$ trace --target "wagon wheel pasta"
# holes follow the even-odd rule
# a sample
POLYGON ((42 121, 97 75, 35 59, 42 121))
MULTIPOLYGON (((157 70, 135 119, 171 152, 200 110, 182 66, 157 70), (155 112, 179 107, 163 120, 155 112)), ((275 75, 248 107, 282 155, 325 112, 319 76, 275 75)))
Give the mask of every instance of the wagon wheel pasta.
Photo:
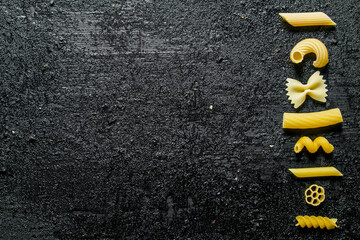
POLYGON ((283 128, 290 129, 304 129, 324 127, 336 124, 343 122, 343 119, 341 114, 340 109, 337 108, 333 109, 324 111, 307 113, 284 113, 283 118, 283 128))
POLYGON ((297 153, 300 153, 305 146, 310 153, 314 153, 321 147, 322 147, 325 153, 331 153, 334 149, 333 145, 330 144, 326 138, 322 137, 317 137, 313 142, 309 137, 306 136, 302 137, 297 141, 297 142, 294 147, 294 151, 297 153))
POLYGON ((343 174, 338 170, 334 167, 316 167, 314 168, 295 168, 289 169, 296 177, 301 178, 320 177, 339 176, 343 176, 343 174))
POLYGON ((326 47, 320 40, 313 38, 308 38, 310 39, 305 39, 301 41, 297 44, 295 45, 290 54, 290 58, 292 62, 297 64, 298 63, 302 62, 305 55, 309 53, 315 53, 316 57, 316 61, 313 62, 313 66, 317 68, 321 68, 327 65, 328 61, 328 52, 326 47))
POLYGON ((313 206, 317 206, 321 204, 325 199, 325 192, 324 188, 315 184, 314 184, 305 190, 305 199, 307 203, 313 206))
POLYGON ((306 99, 307 95, 316 100, 322 102, 326 102, 327 91, 325 81, 319 71, 317 71, 308 79, 307 84, 303 84, 295 79, 287 78, 287 85, 286 83, 287 88, 286 89, 288 98, 294 106, 295 109, 302 105, 306 99))
POLYGON ((321 12, 306 12, 302 13, 279 13, 280 16, 291 25, 295 27, 308 26, 332 25, 336 25, 337 24, 333 21, 325 13, 321 12))

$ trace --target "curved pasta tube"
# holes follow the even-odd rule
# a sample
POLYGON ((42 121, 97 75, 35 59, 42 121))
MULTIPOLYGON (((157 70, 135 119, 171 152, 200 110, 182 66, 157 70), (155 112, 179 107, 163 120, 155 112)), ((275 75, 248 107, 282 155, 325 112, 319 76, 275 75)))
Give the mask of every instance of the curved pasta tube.
POLYGON ((338 219, 334 218, 329 219, 328 217, 317 216, 306 216, 308 215, 302 216, 300 215, 296 217, 296 220, 299 222, 295 225, 298 226, 299 226, 303 228, 305 227, 312 228, 310 227, 316 228, 321 227, 319 228, 324 229, 325 227, 329 230, 336 228, 337 226, 336 224, 337 220, 338 219))
POLYGON ((314 168, 295 168, 289 169, 295 176, 299 178, 318 177, 340 176, 343 176, 343 174, 334 167, 318 167, 314 168))
POLYGON ((307 84, 303 84, 295 79, 287 78, 287 90, 286 88, 288 98, 294 106, 295 109, 302 105, 305 100, 307 95, 316 100, 322 102, 326 102, 327 91, 325 81, 319 71, 316 71, 308 80, 307 84))
POLYGON ((308 26, 333 25, 337 25, 334 21, 333 22, 329 16, 322 12, 305 12, 303 13, 279 13, 280 16, 291 25, 295 27, 308 26))
POLYGON ((339 108, 324 111, 307 113, 283 113, 283 128, 292 129, 304 129, 324 127, 336 124, 343 122, 343 119, 339 108))
POLYGON ((322 137, 317 137, 313 142, 309 137, 305 136, 299 139, 295 145, 294 148, 295 153, 300 153, 305 146, 310 153, 314 153, 321 147, 322 147, 325 153, 331 153, 334 149, 333 145, 330 144, 326 138, 322 137))
POLYGON ((321 204, 325 199, 325 192, 324 188, 315 184, 314 184, 309 187, 309 188, 305 190, 305 199, 307 203, 313 206, 317 206, 321 204))
POLYGON ((311 53, 315 53, 317 59, 313 62, 313 66, 317 68, 321 68, 328 64, 328 52, 326 47, 320 40, 313 38, 308 38, 310 39, 305 39, 301 41, 297 44, 295 45, 290 54, 290 58, 293 63, 298 63, 302 62, 303 59, 306 54, 311 53))

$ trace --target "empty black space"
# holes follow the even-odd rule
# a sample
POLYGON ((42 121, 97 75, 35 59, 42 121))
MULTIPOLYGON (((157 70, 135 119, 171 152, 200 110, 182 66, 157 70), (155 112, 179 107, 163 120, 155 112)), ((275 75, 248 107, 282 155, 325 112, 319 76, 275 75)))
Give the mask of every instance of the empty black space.
POLYGON ((2 0, 0 7, 0 239, 335 239, 340 240, 359 239, 360 225, 360 154, 359 2, 355 0, 304 1, 178 0, 78 0, 2 0), (293 78, 305 83, 316 70, 320 70, 328 86, 327 102, 323 104, 308 98, 298 112, 311 112, 340 107, 344 120, 340 126, 309 131, 286 132, 282 128, 283 112, 296 112, 286 95, 286 78, 293 78), (312 66, 315 56, 307 56, 303 63, 295 66, 288 57, 294 44, 305 38, 318 38, 328 47, 329 63, 325 68, 316 69, 312 66), (301 12, 324 11, 338 24, 334 27, 293 28, 279 16, 279 12, 301 12), (292 146, 305 134, 312 139, 324 135, 336 149, 329 156, 321 150, 315 154, 302 153, 296 156, 292 146), (338 178, 295 179, 287 168, 334 166, 345 176, 338 178), (325 216, 338 219, 338 228, 333 231, 295 227, 297 215, 325 216), (313 183, 325 188, 326 199, 318 208, 306 205, 304 191, 313 183))

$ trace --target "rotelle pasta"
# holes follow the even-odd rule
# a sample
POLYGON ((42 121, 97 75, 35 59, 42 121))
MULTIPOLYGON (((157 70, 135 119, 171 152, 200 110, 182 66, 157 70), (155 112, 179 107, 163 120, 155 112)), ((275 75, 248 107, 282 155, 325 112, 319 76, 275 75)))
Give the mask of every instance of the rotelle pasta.
POLYGON ((284 113, 283 118, 283 128, 290 129, 304 129, 324 127, 336 124, 343 122, 343 119, 339 108, 335 108, 329 110, 317 112, 305 113, 284 113))
POLYGON ((305 202, 313 206, 319 206, 325 199, 325 192, 324 188, 315 184, 314 184, 305 190, 305 202))
POLYGON ((316 167, 314 168, 295 168, 289 169, 296 177, 301 178, 320 177, 340 176, 343 176, 343 174, 338 170, 334 167, 316 167))
POLYGON ((322 102, 326 102, 327 91, 325 81, 319 71, 317 71, 308 79, 307 84, 303 84, 295 79, 287 78, 287 85, 286 83, 287 88, 286 89, 288 98, 294 106, 295 109, 302 105, 306 99, 307 95, 316 100, 322 102))
POLYGON ((330 144, 326 138, 322 137, 317 137, 313 142, 309 137, 306 136, 302 137, 297 141, 297 142, 294 147, 294 151, 297 153, 300 153, 305 146, 310 153, 314 153, 321 147, 322 147, 325 153, 331 153, 334 149, 333 145, 330 144))
POLYGON ((329 219, 328 217, 317 216, 310 216, 304 215, 306 216, 297 216, 296 219, 299 222, 295 225, 298 226, 299 226, 303 228, 305 227, 312 228, 310 227, 316 228, 320 227, 322 229, 327 228, 325 229, 330 230, 336 228, 337 226, 336 224, 337 220, 338 219, 334 218, 329 219))
POLYGON ((325 13, 321 12, 306 12, 302 13, 279 13, 280 16, 291 25, 295 27, 308 26, 332 25, 336 25, 337 24, 333 21, 325 13))
POLYGON ((326 47, 320 40, 313 38, 308 38, 310 39, 305 39, 296 44, 292 50, 290 54, 290 58, 292 62, 297 64, 303 61, 304 56, 309 53, 315 53, 316 57, 316 59, 313 63, 314 68, 321 68, 327 65, 328 61, 328 52, 326 47))

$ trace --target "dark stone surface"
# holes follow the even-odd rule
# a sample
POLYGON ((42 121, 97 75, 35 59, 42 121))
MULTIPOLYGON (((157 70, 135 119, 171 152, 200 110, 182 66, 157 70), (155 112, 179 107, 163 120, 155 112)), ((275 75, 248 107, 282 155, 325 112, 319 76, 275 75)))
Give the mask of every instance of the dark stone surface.
POLYGON ((0 6, 0 206, 0 239, 317 239, 357 239, 360 230, 359 143, 360 112, 359 45, 359 1, 242 1, 236 0, 208 1, 97 1, 93 0, 69 1, 57 0, 39 1, 3 0, 0 6), (299 67, 289 61, 289 51, 299 41, 308 37, 320 38, 328 48, 330 57, 329 65, 321 70, 327 81, 329 91, 326 104, 319 104, 308 98, 300 112, 315 111, 339 107, 345 120, 341 128, 308 132, 309 137, 326 136, 335 147, 334 153, 327 157, 324 153, 295 156, 292 147, 302 133, 285 133, 281 127, 283 112, 295 112, 285 94, 285 78, 290 77, 305 81, 315 71, 309 58, 299 67), (291 28, 280 19, 278 12, 324 11, 337 23, 336 27, 291 28), (340 178, 298 180, 286 170, 292 167, 329 166, 336 166, 345 176, 340 178), (339 228, 333 231, 301 229, 294 226, 296 215, 318 215, 339 218, 339 228), (304 191, 313 182, 326 189, 326 199, 320 207, 312 208, 305 204, 304 191))

